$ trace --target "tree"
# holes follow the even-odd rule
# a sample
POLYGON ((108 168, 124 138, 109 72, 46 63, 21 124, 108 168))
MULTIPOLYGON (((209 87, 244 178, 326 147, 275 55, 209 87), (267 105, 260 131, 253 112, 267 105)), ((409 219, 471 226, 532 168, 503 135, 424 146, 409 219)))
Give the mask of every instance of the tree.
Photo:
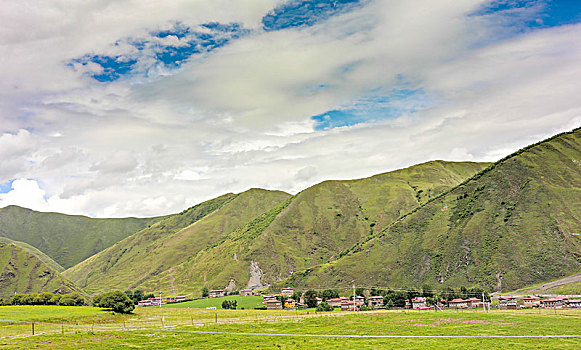
POLYGON ((338 291, 330 289, 325 289, 320 293, 320 297, 325 301, 331 299, 340 297, 338 291))
POLYGON ((122 313, 131 313, 135 307, 132 300, 124 293, 119 291, 115 291, 102 294, 95 297, 93 301, 96 306, 108 309, 110 309, 115 312, 122 313))
POLYGON ((312 308, 317 306, 317 299, 316 301, 317 296, 317 292, 313 290, 309 290, 305 292, 304 297, 305 303, 307 306, 312 308))
POLYGON ((333 311, 334 309, 333 307, 328 304, 328 303, 324 301, 318 305, 317 306, 316 311, 325 311, 323 312, 333 311))
POLYGON ((231 309, 235 310, 237 307, 237 301, 235 300, 224 300, 222 303, 222 309, 231 309))
POLYGON ((62 296, 59 294, 54 294, 49 303, 52 305, 58 305, 60 302, 62 296))
POLYGON ((34 300, 34 304, 37 305, 48 305, 54 296, 52 293, 47 292, 43 292, 35 295, 34 300))
POLYGON ((66 306, 80 306, 85 304, 85 301, 83 297, 79 294, 75 292, 74 293, 66 294, 62 296, 60 300, 59 305, 66 306))
POLYGON ((209 291, 207 287, 205 285, 202 290, 202 297, 205 298, 209 296, 209 291))
POLYGON ((365 288, 359 287, 355 289, 355 295, 357 296, 361 296, 365 297, 365 288))

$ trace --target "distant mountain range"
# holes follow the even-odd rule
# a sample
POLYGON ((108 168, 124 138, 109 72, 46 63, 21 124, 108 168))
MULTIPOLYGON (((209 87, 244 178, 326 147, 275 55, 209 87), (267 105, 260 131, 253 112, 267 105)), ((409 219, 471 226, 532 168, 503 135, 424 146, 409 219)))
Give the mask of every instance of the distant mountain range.
MULTIPOLYGON (((293 196, 284 192, 254 189, 238 194, 226 194, 173 215, 144 219, 96 219, 52 213, 40 213, 14 206, 0 209, 0 235, 29 245, 6 242, 0 250, 0 262, 6 265, 13 251, 36 257, 67 285, 69 279, 89 294, 118 289, 161 290, 198 296, 203 287, 236 289, 291 285, 301 288, 319 288, 345 286, 413 287, 428 284, 434 287, 483 286, 490 290, 512 289, 578 272, 581 268, 581 231, 581 129, 575 129, 523 149, 493 164, 487 163, 433 161, 363 179, 344 181, 324 181, 293 196), (60 265, 67 269, 60 277, 60 265)), ((3 284, 6 268, 0 280, 0 294, 32 290, 54 291, 57 283, 26 289, 23 282, 3 284)), ((28 280, 43 273, 9 270, 13 280, 28 280)))

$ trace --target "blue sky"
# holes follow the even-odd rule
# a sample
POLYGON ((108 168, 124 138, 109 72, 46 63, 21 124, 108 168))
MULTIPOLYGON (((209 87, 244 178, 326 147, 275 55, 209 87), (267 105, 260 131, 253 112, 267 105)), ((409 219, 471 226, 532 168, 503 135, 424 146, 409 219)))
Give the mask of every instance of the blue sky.
POLYGON ((64 0, 49 0, 28 6, 16 2, 0 14, 0 53, 5 61, 0 68, 0 206, 16 204, 37 209, 98 216, 155 215, 171 213, 224 193, 259 187, 296 192, 323 180, 363 177, 433 159, 493 161, 525 145, 581 124, 580 81, 581 1, 394 0, 271 0, 215 1, 127 2, 93 1, 64 6, 64 0))

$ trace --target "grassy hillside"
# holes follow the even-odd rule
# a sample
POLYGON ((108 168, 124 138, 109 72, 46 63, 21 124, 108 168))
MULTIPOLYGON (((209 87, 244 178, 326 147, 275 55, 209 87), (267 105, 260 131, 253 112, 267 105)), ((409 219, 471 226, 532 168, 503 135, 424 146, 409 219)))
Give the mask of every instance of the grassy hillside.
POLYGON ((6 237, 13 240, 27 243, 45 253, 65 268, 71 267, 92 255, 108 247, 135 232, 140 230, 162 218, 132 218, 110 219, 97 219, 81 216, 75 216, 56 213, 50 213, 38 212, 16 206, 0 207, 0 236, 6 237))
POLYGON ((496 163, 444 195, 429 202, 390 228, 337 261, 295 274, 287 283, 306 286, 329 285, 350 285, 354 280, 357 285, 374 286, 419 286, 426 283, 434 287, 481 285, 493 290, 511 290, 530 284, 572 274, 581 270, 581 237, 573 234, 581 232, 581 128, 526 148, 496 163))
POLYGON ((233 232, 215 244, 201 251, 173 269, 171 273, 165 272, 151 280, 151 286, 169 288, 168 279, 172 278, 180 289, 198 292, 205 284, 210 288, 223 287, 233 278, 239 288, 252 285, 270 284, 288 277, 295 271, 315 266, 338 258, 361 240, 373 236, 379 228, 386 227, 402 213, 408 211, 476 173, 489 165, 481 163, 455 163, 435 161, 364 179, 349 181, 325 181, 302 192, 257 218, 239 230, 233 232))
POLYGON ((29 252, 34 255, 40 260, 51 268, 57 272, 62 273, 65 269, 59 264, 47 255, 42 252, 36 248, 26 243, 12 240, 8 238, 4 237, 0 237, 0 243, 11 244, 21 248, 29 252))
POLYGON ((0 274, 0 297, 9 297, 17 293, 57 292, 68 293, 75 291, 81 293, 81 290, 55 270, 34 255, 28 251, 14 244, 3 242, 0 243, 0 266, 2 270, 0 274))
POLYGON ((167 218, 119 242, 111 247, 66 271, 64 274, 91 293, 106 291, 112 288, 123 289, 145 288, 151 290, 157 290, 157 286, 148 282, 161 273, 165 273, 166 291, 181 292, 183 288, 178 288, 177 284, 187 284, 189 281, 176 281, 172 273, 173 267, 233 231, 241 227, 255 217, 275 206, 291 196, 283 192, 252 189, 238 195, 228 194, 198 205, 178 215, 167 218))

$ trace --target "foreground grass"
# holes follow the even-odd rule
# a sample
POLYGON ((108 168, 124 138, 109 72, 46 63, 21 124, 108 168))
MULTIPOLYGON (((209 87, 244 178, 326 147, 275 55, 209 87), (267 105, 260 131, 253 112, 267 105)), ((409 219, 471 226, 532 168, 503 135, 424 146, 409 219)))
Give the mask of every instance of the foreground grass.
MULTIPOLYGON (((319 314, 300 312, 243 310, 209 310, 154 308, 140 308, 133 315, 125 316, 106 314, 110 321, 94 327, 90 320, 93 316, 76 316, 80 325, 56 329, 50 325, 43 325, 37 328, 37 335, 31 337, 29 327, 21 325, 21 333, 0 335, 0 348, 5 349, 27 348, 32 349, 56 348, 65 349, 141 348, 146 349, 221 349, 225 348, 252 349, 265 349, 278 348, 293 349, 316 347, 320 349, 391 348, 409 349, 414 348, 488 348, 492 349, 507 348, 511 349, 530 348, 540 349, 567 348, 576 349, 581 347, 581 338, 365 338, 295 337, 279 336, 275 334, 316 335, 426 336, 488 336, 581 335, 581 310, 540 310, 528 310, 483 312, 471 311, 418 312, 414 311, 382 311, 354 313, 335 312, 319 314), (196 334, 187 331, 250 333, 266 333, 270 335, 196 334)), ((29 315, 35 317, 44 310, 47 319, 55 319, 45 310, 36 306, 37 310, 23 310, 29 315)), ((0 307, 0 314, 13 319, 16 309, 0 307)), ((9 328, 14 326, 0 324, 2 328, 9 328)))
POLYGON ((231 296, 222 297, 216 298, 208 298, 195 300, 186 302, 176 303, 164 305, 161 307, 172 308, 200 308, 215 307, 220 310, 223 301, 228 300, 233 300, 237 302, 237 308, 240 309, 254 309, 252 308, 263 306, 263 296, 247 296, 233 295, 231 296))

